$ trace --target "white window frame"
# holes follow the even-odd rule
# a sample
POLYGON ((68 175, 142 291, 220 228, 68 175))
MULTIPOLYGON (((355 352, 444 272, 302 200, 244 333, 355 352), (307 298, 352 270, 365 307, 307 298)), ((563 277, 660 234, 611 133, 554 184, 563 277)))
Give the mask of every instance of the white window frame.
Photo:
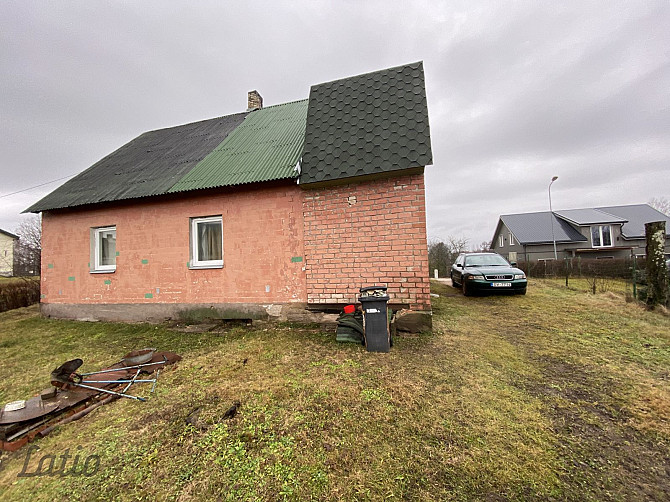
POLYGON ((190 264, 191 268, 223 268, 223 230, 222 215, 216 216, 191 218, 191 226, 190 230, 191 236, 191 260, 190 264), (222 255, 221 260, 198 260, 198 238, 197 225, 200 223, 210 223, 212 222, 218 222, 221 226, 221 253, 222 255))
POLYGON ((505 235, 501 234, 499 236, 499 247, 504 247, 504 236, 505 235))
POLYGON ((612 230, 612 225, 593 225, 590 227, 592 248, 609 248, 614 246, 612 230), (606 245, 602 243, 604 242, 603 235, 603 227, 609 227, 610 244, 606 245), (593 240, 593 229, 597 227, 598 231, 600 240, 600 245, 596 245, 593 240))
POLYGON ((94 268, 93 266, 95 272, 114 272, 116 269, 116 253, 114 253, 114 264, 110 265, 106 265, 100 264, 100 246, 101 234, 104 232, 108 232, 113 231, 116 240, 116 226, 108 226, 106 227, 100 227, 94 229, 94 268))
POLYGON ((510 231, 509 234, 509 242, 510 246, 513 246, 515 243, 513 234, 510 231))

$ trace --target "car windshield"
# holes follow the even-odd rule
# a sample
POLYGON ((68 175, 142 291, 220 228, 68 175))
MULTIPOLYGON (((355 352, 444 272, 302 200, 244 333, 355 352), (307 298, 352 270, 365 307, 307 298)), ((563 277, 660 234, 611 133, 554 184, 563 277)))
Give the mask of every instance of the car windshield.
POLYGON ((493 266, 509 266, 508 262, 502 257, 498 255, 494 254, 488 255, 477 255, 469 256, 465 257, 465 266, 468 267, 493 266))

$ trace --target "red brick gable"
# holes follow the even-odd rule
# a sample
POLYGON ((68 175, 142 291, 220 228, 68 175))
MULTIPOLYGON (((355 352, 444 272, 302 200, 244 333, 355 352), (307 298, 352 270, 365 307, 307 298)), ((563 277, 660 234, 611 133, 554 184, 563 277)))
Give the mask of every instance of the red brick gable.
POLYGON ((387 284, 391 303, 402 303, 419 310, 430 310, 430 291, 426 231, 424 174, 415 174, 311 190, 306 190, 303 205, 307 292, 308 303, 322 304, 355 302, 361 285, 387 284))

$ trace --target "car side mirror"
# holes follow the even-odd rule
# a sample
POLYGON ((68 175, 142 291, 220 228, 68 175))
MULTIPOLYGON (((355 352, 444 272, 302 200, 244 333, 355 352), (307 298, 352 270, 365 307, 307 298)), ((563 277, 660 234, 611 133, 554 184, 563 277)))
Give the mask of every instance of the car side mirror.
POLYGON ((459 268, 463 268, 463 264, 457 264, 456 266, 459 268))
POLYGON ((516 267, 517 266, 517 262, 513 261, 511 263, 510 261, 510 265, 513 267, 516 267))

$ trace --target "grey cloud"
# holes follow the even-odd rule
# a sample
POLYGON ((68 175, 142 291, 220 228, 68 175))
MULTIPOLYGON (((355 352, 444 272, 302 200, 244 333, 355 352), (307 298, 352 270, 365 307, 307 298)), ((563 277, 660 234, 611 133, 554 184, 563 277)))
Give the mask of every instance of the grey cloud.
MULTIPOLYGON (((547 209, 547 186, 552 175, 560 175, 552 190, 557 208, 644 202, 654 196, 670 196, 670 112, 670 29, 670 4, 662 1, 638 3, 601 1, 585 2, 330 2, 297 0, 290 2, 3 2, 0 6, 0 166, 3 176, 1 194, 81 171, 144 131, 241 111, 246 105, 246 91, 257 88, 268 105, 305 98, 312 84, 413 61, 424 60, 435 166, 426 168, 428 234, 434 237, 465 236, 474 244, 490 238, 499 214, 547 209)), ((0 228, 13 229, 19 220, 18 212, 54 188, 57 184, 0 200, 0 228)))

